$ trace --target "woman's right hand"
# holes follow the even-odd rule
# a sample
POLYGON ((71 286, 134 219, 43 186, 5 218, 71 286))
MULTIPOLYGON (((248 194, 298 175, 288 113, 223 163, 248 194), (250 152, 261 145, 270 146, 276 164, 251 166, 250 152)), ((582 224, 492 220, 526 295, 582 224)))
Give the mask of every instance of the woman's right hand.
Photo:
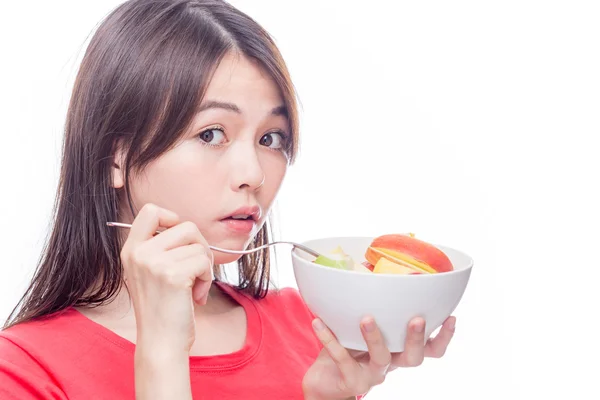
MULTIPOLYGON (((189 380, 189 352, 194 342, 195 336, 194 301, 200 305, 205 304, 213 278, 213 257, 207 243, 195 224, 191 222, 181 222, 175 213, 148 203, 141 210, 135 219, 121 253, 125 281, 134 309, 137 333, 136 352, 136 390, 142 399, 146 396, 139 392, 150 393, 159 386, 173 387, 178 382, 187 387, 189 380), (166 375, 184 374, 165 381, 166 375), (157 235, 156 231, 161 228, 168 228, 157 235), (162 381, 160 385, 156 379, 162 381)), ((189 387, 182 388, 182 393, 188 394, 189 387)))

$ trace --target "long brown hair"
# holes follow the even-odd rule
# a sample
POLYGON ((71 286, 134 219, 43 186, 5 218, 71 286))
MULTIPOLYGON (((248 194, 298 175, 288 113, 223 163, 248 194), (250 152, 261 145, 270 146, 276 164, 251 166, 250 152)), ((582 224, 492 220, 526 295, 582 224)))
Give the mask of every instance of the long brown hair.
MULTIPOLYGON (((119 202, 124 199, 132 204, 129 189, 121 196, 112 186, 111 168, 117 142, 127 149, 124 164, 127 189, 130 173, 138 171, 172 147, 186 131, 219 62, 228 51, 236 51, 258 62, 279 87, 286 106, 293 139, 289 149, 290 164, 294 159, 298 146, 298 122, 295 92, 287 68, 272 38, 258 23, 226 2, 219 0, 130 0, 121 5, 106 17, 90 41, 76 78, 66 118, 61 174, 55 203, 53 226, 30 285, 6 322, 5 328, 60 311, 72 306, 95 306, 111 300, 121 287, 122 273, 118 232, 105 226, 106 221, 119 221, 119 202)), ((239 288, 258 298, 264 297, 269 287, 270 278, 269 251, 265 250, 239 259, 239 288)), ((270 222, 266 222, 253 241, 251 248, 266 243, 270 236, 270 222)))

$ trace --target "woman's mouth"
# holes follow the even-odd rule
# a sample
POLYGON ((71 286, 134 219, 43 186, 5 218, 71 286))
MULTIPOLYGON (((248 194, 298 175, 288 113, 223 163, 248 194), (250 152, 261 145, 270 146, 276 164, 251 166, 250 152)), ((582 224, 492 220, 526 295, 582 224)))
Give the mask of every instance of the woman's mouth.
POLYGON ((230 217, 225 219, 221 220, 225 225, 228 229, 236 233, 247 234, 251 233, 257 223, 252 219, 242 219, 230 217))
POLYGON ((255 227, 257 222, 260 217, 260 208, 255 206, 256 207, 245 207, 236 211, 229 216, 220 220, 222 221, 228 230, 238 234, 250 234, 255 227))

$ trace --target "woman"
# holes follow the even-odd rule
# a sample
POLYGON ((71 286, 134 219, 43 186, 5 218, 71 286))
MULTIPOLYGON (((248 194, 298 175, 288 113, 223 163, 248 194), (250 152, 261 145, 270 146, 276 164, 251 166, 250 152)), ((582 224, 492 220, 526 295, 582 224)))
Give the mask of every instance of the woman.
POLYGON ((281 55, 267 33, 256 22, 221 0, 130 0, 108 15, 93 37, 78 72, 67 117, 63 160, 53 229, 32 283, 0 334, 0 397, 8 399, 151 399, 309 399, 320 400, 357 398, 384 380, 386 374, 395 367, 419 365, 425 356, 442 356, 453 334, 454 316, 446 321, 437 337, 424 344, 424 321, 416 318, 410 325, 405 352, 392 355, 386 348, 374 320, 366 318, 361 325, 370 353, 357 355, 344 349, 320 320, 314 318, 294 289, 269 289, 269 252, 264 250, 243 258, 209 250, 208 245, 237 250, 269 242, 269 211, 298 147, 298 118, 293 86, 281 55), (222 265, 234 262, 239 265, 239 287, 222 282, 222 265), (133 223, 131 231, 106 226, 111 221, 133 223))

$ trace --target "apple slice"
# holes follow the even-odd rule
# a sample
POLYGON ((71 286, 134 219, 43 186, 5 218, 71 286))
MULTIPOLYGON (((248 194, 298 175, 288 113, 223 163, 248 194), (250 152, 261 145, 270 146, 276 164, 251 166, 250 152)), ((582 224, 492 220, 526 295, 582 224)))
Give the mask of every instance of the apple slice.
POLYGON ((428 272, 433 273, 448 272, 454 270, 451 261, 445 253, 432 244, 416 238, 414 234, 389 234, 380 236, 374 239, 370 246, 379 250, 387 254, 396 259, 400 259, 428 272))
POLYGON ((322 256, 317 257, 313 262, 320 265, 337 269, 345 269, 345 270, 349 269, 347 262, 343 259, 337 259, 331 258, 324 256, 320 255, 322 256))
POLYGON ((381 274, 398 274, 405 275, 418 274, 422 274, 421 272, 417 272, 413 269, 389 260, 383 257, 381 257, 375 266, 373 272, 381 274))
POLYGON ((438 272, 433 268, 429 265, 420 261, 409 255, 396 251, 386 248, 376 247, 372 247, 372 249, 383 254, 388 257, 395 262, 401 261, 406 265, 410 265, 411 267, 420 271, 424 271, 428 273, 434 274, 438 272))
POLYGON ((314 260, 314 263, 338 269, 351 270, 356 269, 355 265, 355 261, 348 255, 344 252, 340 245, 326 255, 322 255, 318 257, 314 260))
POLYGON ((404 259, 398 258, 379 248, 370 247, 367 249, 366 256, 367 260, 372 264, 376 265, 381 259, 386 259, 391 262, 398 264, 410 269, 414 272, 421 273, 435 273, 435 270, 421 268, 406 261, 404 259))

